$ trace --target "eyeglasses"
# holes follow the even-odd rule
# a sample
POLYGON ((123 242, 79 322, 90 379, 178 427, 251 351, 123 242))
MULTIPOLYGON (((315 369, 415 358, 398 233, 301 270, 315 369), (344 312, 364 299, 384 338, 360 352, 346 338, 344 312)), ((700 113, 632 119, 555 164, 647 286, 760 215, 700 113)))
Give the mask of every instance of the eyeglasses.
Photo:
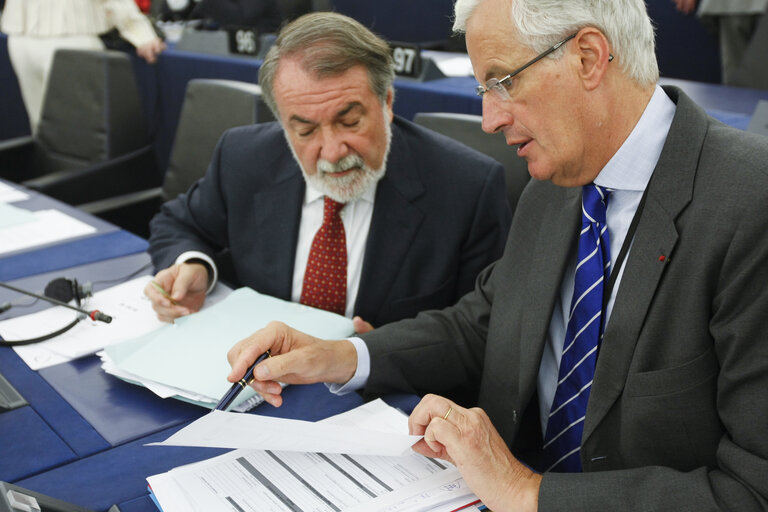
POLYGON ((510 98, 508 89, 511 85, 511 79, 524 70, 558 49, 571 39, 575 37, 578 33, 574 33, 563 39, 534 58, 501 79, 491 78, 484 85, 477 85, 475 89, 477 95, 483 97, 486 92, 492 91, 496 94, 498 99, 505 100, 510 98))

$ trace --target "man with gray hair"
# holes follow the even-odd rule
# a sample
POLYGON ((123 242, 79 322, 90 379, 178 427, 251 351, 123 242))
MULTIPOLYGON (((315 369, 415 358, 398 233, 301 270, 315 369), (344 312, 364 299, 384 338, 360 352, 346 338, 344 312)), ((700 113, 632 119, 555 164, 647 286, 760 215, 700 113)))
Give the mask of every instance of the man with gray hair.
POLYGON ((470 290, 478 273, 502 253, 511 218, 501 164, 456 142, 393 116, 394 68, 388 45, 358 22, 336 13, 314 13, 297 19, 282 30, 259 71, 264 98, 279 122, 229 129, 220 140, 206 176, 182 196, 165 204, 151 224, 150 251, 156 268, 162 269, 154 279, 171 297, 149 284, 145 291, 161 319, 168 320, 198 310, 218 276, 215 255, 228 249, 235 274, 233 284, 251 287, 259 292, 354 317, 357 333, 416 314, 421 310, 448 307, 470 290))
POLYGON ((322 341, 275 323, 236 344, 230 351, 231 381, 239 379, 258 355, 271 348, 273 356, 256 366, 253 387, 275 406, 282 403, 278 382, 329 382, 372 395, 402 391, 426 395, 409 417, 410 433, 425 436, 413 448, 420 453, 453 461, 474 493, 493 511, 708 510, 768 511, 768 308, 768 139, 728 127, 711 118, 676 87, 658 87, 653 32, 643 0, 458 0, 454 28, 464 32, 483 105, 483 130, 502 133, 527 162, 532 179, 520 198, 503 257, 479 276, 474 290, 449 309, 426 312, 349 340, 322 341), (440 395, 457 385, 470 383, 479 386, 478 408, 467 409, 440 395))

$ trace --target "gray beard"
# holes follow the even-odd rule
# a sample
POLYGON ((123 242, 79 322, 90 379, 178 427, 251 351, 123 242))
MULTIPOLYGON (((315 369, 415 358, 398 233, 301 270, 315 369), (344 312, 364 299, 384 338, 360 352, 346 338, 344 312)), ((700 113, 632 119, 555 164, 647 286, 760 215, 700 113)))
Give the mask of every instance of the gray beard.
POLYGON ((340 203, 348 203, 361 197, 385 175, 387 161, 390 149, 392 132, 390 123, 386 123, 386 143, 385 152, 380 169, 371 169, 364 161, 360 155, 353 153, 344 157, 335 163, 322 159, 318 160, 315 174, 309 175, 304 168, 290 142, 286 137, 290 149, 303 174, 306 183, 314 189, 340 203), (333 177, 328 175, 338 172, 342 172, 354 167, 358 168, 348 175, 339 177, 333 177))

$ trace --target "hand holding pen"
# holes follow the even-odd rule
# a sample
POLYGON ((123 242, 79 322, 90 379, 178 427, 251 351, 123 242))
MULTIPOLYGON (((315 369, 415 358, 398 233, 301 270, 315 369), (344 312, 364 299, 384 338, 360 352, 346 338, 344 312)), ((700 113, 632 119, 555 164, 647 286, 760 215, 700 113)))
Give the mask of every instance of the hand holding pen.
POLYGON ((171 322, 176 318, 198 311, 204 303, 208 284, 208 273, 204 265, 183 263, 173 265, 157 273, 152 281, 147 284, 144 290, 145 294, 152 302, 152 307, 161 321, 171 322))
POLYGON ((256 359, 256 360, 248 369, 242 379, 234 383, 227 393, 222 398, 216 406, 214 410, 225 410, 232 404, 235 399, 254 379, 254 371, 257 365, 265 359, 270 356, 270 350, 268 350, 256 359))

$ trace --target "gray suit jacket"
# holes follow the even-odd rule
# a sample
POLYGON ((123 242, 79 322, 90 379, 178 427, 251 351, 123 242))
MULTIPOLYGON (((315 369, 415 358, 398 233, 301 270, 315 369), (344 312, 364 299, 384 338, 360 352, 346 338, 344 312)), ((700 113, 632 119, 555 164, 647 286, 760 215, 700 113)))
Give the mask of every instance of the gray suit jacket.
MULTIPOLYGON (((545 474, 540 493, 540 510, 588 511, 603 510, 768 510, 768 148, 768 140, 724 126, 709 117, 679 90, 670 87, 666 92, 678 104, 675 118, 653 177, 599 356, 583 432, 582 459, 585 474, 545 474)), ((522 412, 535 407, 536 379, 547 330, 568 258, 575 256, 581 189, 559 188, 548 182, 531 182, 520 199, 503 257, 477 279, 476 289, 450 309, 422 314, 412 321, 399 322, 363 336, 371 352, 371 375, 365 392, 440 392, 463 382, 479 382, 479 401, 513 451, 539 452, 541 429, 525 429, 522 412)))

